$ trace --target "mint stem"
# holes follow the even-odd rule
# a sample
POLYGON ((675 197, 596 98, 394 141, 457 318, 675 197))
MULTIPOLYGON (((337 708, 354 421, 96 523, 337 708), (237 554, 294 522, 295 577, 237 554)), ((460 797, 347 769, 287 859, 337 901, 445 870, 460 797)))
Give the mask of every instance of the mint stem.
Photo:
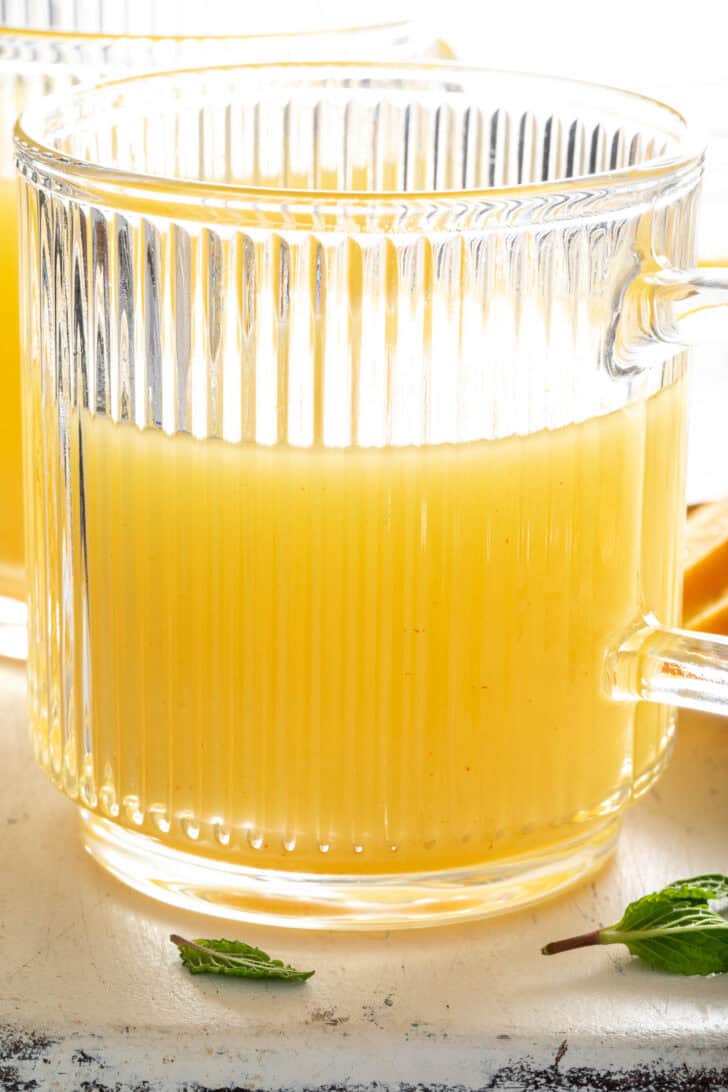
POLYGON ((189 948, 199 952, 209 958, 210 949, 187 939, 176 934, 170 934, 169 940, 179 948, 189 948))
POLYGON ((601 930, 597 929, 590 932, 574 936, 561 940, 549 943, 541 949, 543 955, 551 955, 574 949, 595 945, 602 943, 601 938, 601 930))

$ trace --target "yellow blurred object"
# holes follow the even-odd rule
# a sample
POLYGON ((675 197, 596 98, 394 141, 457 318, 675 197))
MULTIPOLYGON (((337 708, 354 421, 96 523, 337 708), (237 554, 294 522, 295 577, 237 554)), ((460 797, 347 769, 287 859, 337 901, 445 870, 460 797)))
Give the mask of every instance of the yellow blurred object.
POLYGON ((427 59, 434 59, 451 60, 456 59, 456 54, 452 47, 443 39, 436 39, 429 48, 425 48, 422 52, 423 57, 427 59))
POLYGON ((708 632, 728 634, 728 498, 701 507, 689 515, 687 523, 687 553, 683 597, 683 618, 686 626, 708 632))

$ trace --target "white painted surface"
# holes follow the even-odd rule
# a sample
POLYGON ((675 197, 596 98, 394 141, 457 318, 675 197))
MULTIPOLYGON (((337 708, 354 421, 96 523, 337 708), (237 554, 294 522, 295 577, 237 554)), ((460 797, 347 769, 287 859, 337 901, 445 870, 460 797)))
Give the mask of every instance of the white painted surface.
POLYGON ((9 1080, 37 1080, 40 1088, 77 1089, 136 1088, 146 1079, 150 1090, 193 1088, 315 1089, 348 1082, 347 1088, 398 1087, 400 1082, 432 1086, 509 1089, 602 1087, 579 1076, 579 1067, 613 1070, 642 1066, 688 1066, 718 1070, 701 1085, 669 1079, 660 1089, 728 1089, 728 978, 671 978, 643 969, 619 948, 597 948, 547 959, 538 953, 545 941, 617 920, 626 901, 685 874, 728 869, 728 734, 724 721, 685 717, 674 761, 658 788, 629 812, 616 862, 571 895, 524 912, 466 927, 394 934, 317 935, 240 926, 174 911, 137 896, 100 871, 83 852, 77 839, 75 812, 33 766, 25 736, 23 676, 17 669, 0 668, 0 1019, 0 1087, 24 1087, 9 1080), (317 973, 303 988, 188 976, 166 938, 171 933, 238 936, 317 973), (563 1041, 568 1046, 557 1067, 553 1062, 563 1041), (30 1044, 31 1034, 54 1042, 30 1044))

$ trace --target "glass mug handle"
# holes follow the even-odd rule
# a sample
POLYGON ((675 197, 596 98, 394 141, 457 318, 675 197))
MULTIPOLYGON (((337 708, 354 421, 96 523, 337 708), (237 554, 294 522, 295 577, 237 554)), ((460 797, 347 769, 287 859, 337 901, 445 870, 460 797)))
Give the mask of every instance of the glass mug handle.
MULTIPOLYGON (((687 348, 718 344, 728 348, 728 268, 707 266, 685 270, 666 268, 638 274, 626 285, 607 345, 609 366, 614 376, 632 377, 687 348)), ((650 614, 623 639, 617 649, 608 656, 604 670, 604 688, 612 699, 631 701, 642 700, 728 715, 728 638, 664 626, 650 614)))

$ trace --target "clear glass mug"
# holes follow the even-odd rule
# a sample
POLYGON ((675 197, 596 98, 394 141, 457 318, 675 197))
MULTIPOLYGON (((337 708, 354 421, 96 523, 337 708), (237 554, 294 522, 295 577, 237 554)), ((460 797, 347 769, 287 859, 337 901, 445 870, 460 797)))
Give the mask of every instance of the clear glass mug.
POLYGON ((655 101, 596 86, 449 66, 312 64, 203 70, 123 81, 30 110, 16 131, 21 200, 26 490, 30 596, 29 694, 35 753, 53 781, 79 805, 86 848, 124 882, 172 903, 245 919, 311 927, 391 927, 458 920, 514 907, 562 888, 598 865, 614 846, 621 812, 636 788, 655 779, 669 750, 675 705, 728 710, 728 640, 679 631, 684 513, 685 346, 709 334, 728 292, 723 272, 696 271, 693 239, 702 163, 680 117, 655 101))
POLYGON ((140 3, 136 0, 100 0, 92 5, 66 0, 40 5, 23 0, 0 0, 0 317, 5 335, 0 375, 0 656, 24 659, 26 647, 23 554, 20 399, 20 377, 17 320, 17 213, 12 128, 18 114, 37 97, 78 84, 96 83, 100 78, 129 73, 226 62, 303 59, 389 58, 423 56, 439 48, 426 31, 406 22, 347 29, 323 25, 308 34, 291 25, 291 11, 287 10, 286 33, 278 33, 280 12, 274 4, 257 9, 225 0, 207 0, 204 5, 186 0, 157 0, 153 3, 140 3))

